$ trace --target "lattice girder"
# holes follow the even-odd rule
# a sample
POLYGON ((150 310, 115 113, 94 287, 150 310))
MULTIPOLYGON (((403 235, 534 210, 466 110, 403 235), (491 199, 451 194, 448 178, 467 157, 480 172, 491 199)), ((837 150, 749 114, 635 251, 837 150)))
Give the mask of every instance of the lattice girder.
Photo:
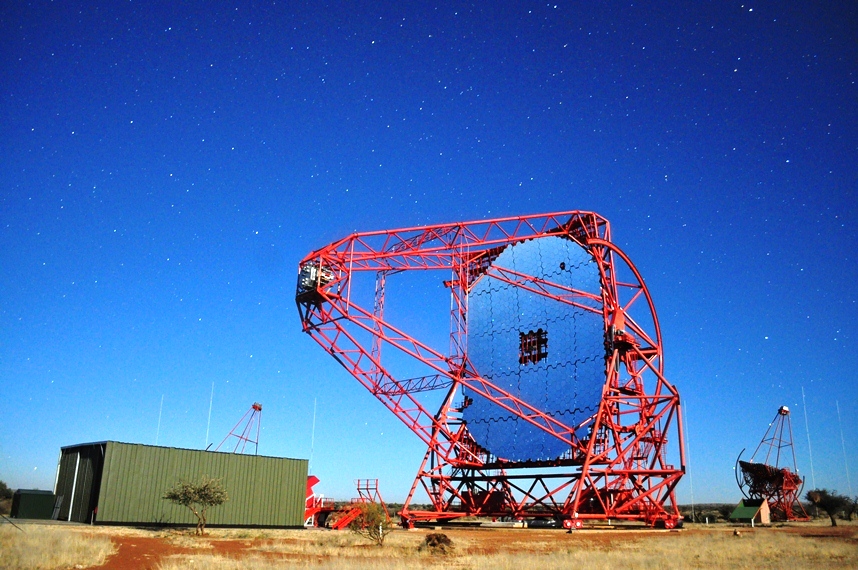
MULTIPOLYGON (((678 392, 664 379, 660 332, 652 301, 641 277, 626 255, 611 243, 609 222, 591 211, 552 214, 354 234, 310 254, 301 262, 296 300, 304 329, 429 447, 401 515, 405 523, 470 515, 603 518, 624 518, 673 526, 679 519, 673 492, 685 468, 678 392), (532 388, 525 390, 506 380, 506 368, 486 374, 486 352, 476 367, 468 345, 479 340, 484 350, 495 351, 491 338, 476 337, 469 323, 470 295, 484 295, 477 310, 494 311, 489 300, 537 303, 532 319, 563 306, 564 321, 551 321, 552 337, 545 328, 520 331, 522 353, 516 359, 527 380, 553 374, 541 361, 550 354, 557 359, 557 342, 580 342, 563 329, 590 314, 600 322, 603 380, 597 407, 552 411, 532 388), (388 321, 385 312, 386 285, 400 274, 412 270, 448 272, 443 282, 451 294, 449 351, 445 353, 388 321), (567 249, 577 262, 567 269, 565 260, 545 274, 517 269, 515 259, 548 262, 567 249), (509 423, 520 436, 482 427, 476 440, 468 423, 495 416, 509 423), (355 279, 362 273, 375 274, 371 309, 362 308, 355 279), (427 492, 433 511, 412 511, 408 508, 418 487, 427 492), (395 369, 403 356, 422 366, 422 373, 407 378, 395 369), (668 441, 678 445, 678 467, 668 463, 668 441), (502 441, 516 441, 521 440, 498 457, 492 450, 506 449, 502 441), (443 391, 443 400, 430 404, 431 395, 443 391)), ((563 365, 572 380, 594 368, 586 355, 581 373, 575 360, 563 365)), ((546 383, 546 389, 562 394, 562 389, 546 383)), ((496 310, 509 311, 501 303, 496 310)))
POLYGON ((766 499, 773 520, 792 521, 808 521, 810 518, 800 501, 804 480, 798 473, 793 443, 789 407, 781 406, 749 461, 741 461, 741 452, 736 463, 736 480, 741 491, 748 499, 766 499))

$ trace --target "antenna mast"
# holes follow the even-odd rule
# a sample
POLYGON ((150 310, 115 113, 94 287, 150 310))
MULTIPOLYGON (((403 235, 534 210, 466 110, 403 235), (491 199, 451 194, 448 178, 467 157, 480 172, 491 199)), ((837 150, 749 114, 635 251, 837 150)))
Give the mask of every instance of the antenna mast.
POLYGON ((259 432, 261 424, 261 416, 262 408, 261 404, 254 402, 251 407, 239 421, 231 431, 217 447, 214 451, 219 451, 230 437, 234 437, 238 439, 232 453, 244 453, 247 443, 252 443, 254 446, 254 455, 258 454, 258 450, 259 432), (252 439, 254 424, 256 429, 255 439, 252 439), (238 428, 243 424, 245 425, 239 433, 238 428))

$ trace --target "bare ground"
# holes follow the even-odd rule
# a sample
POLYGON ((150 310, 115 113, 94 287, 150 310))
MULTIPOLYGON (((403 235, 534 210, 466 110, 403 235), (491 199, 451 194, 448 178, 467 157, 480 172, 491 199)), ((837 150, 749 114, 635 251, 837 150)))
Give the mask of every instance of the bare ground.
MULTIPOLYGON (((412 531, 395 531, 384 548, 416 549, 429 532, 442 532, 451 538, 459 554, 474 556, 542 554, 578 548, 609 551, 628 543, 645 541, 656 536, 662 540, 677 541, 677 548, 682 552, 682 543, 697 537, 719 537, 733 534, 738 529, 744 538, 760 533, 768 533, 810 539, 822 546, 826 544, 846 546, 846 552, 854 552, 854 559, 839 561, 847 566, 858 567, 858 523, 844 523, 835 528, 818 523, 795 523, 765 528, 739 528, 728 525, 693 525, 680 531, 662 531, 623 527, 587 529, 569 534, 557 529, 469 528, 420 529, 412 531)), ((211 529, 206 537, 197 537, 185 530, 151 530, 111 527, 71 526, 77 532, 108 535, 117 547, 117 552, 98 568, 102 570, 150 570, 179 555, 212 555, 235 559, 252 557, 309 564, 324 563, 334 557, 340 557, 333 548, 359 555, 360 550, 378 548, 362 542, 345 531, 301 530, 211 529)))

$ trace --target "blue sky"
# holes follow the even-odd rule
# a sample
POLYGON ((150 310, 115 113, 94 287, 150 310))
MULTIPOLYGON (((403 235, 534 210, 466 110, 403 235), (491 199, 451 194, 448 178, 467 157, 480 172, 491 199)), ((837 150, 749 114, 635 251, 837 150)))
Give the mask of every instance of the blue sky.
POLYGON ((815 485, 858 493, 858 397, 856 232, 858 28, 855 6, 838 2, 490 3, 438 3, 410 7, 398 2, 233 2, 197 8, 168 2, 6 3, 0 10, 0 376, 5 404, 0 430, 0 477, 12 487, 52 488, 60 446, 106 440, 197 448, 219 443, 255 400, 263 405, 260 454, 308 458, 327 496, 350 498, 355 478, 378 478, 385 498, 403 500, 425 450, 416 437, 302 332, 294 302, 297 263, 307 252, 353 232, 575 209, 597 211, 611 221, 615 240, 634 260, 650 288, 661 320, 667 377, 679 388, 687 413, 690 472, 678 491, 680 502, 699 501, 737 500, 732 468, 741 448, 754 449, 780 405, 791 406, 799 471, 811 478, 801 393, 805 389, 815 485))

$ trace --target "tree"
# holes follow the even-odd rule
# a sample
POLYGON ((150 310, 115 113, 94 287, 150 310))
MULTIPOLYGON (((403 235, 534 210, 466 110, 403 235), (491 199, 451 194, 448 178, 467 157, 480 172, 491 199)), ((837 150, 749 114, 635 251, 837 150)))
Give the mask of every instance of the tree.
POLYGON ((349 529, 353 532, 370 540, 379 546, 383 545, 386 536, 393 530, 393 526, 382 507, 377 503, 369 503, 361 503, 356 507, 361 510, 358 515, 349 525, 349 529))
POLYGON ((13 494, 12 490, 8 486, 4 481, 0 481, 0 515, 6 515, 10 513, 13 494))
POLYGON ((730 521, 730 516, 736 508, 734 505, 726 504, 718 505, 717 510, 722 519, 726 521, 730 521))
POLYGON ((835 516, 846 508, 851 500, 847 496, 840 495, 835 492, 824 489, 814 489, 806 493, 805 498, 819 508, 823 510, 828 514, 832 526, 837 526, 835 516))
POLYGON ((205 474, 198 483, 182 480, 165 492, 162 498, 189 508, 197 518, 196 534, 204 534, 205 530, 207 510, 211 507, 218 506, 228 500, 228 494, 220 479, 212 479, 205 474))
POLYGON ((848 503, 845 508, 844 513, 846 520, 851 522, 853 514, 858 513, 858 497, 853 497, 848 500, 848 503))

